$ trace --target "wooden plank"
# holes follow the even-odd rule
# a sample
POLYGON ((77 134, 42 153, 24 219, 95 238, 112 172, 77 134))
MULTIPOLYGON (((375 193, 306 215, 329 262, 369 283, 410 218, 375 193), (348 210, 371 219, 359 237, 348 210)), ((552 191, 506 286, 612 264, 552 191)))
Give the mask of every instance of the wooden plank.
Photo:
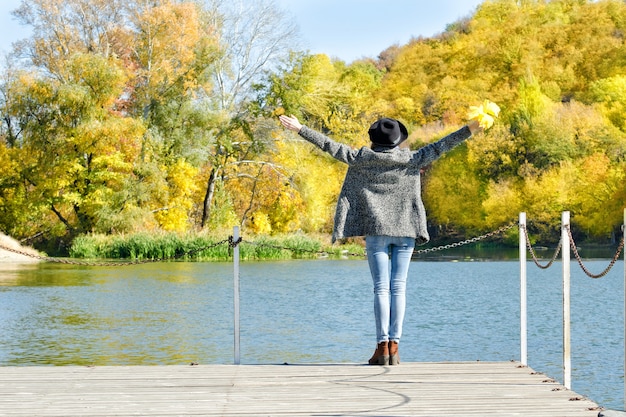
POLYGON ((0 416, 198 416, 304 416, 337 415, 380 416, 463 416, 482 415, 541 417, 551 416, 570 417, 595 417, 598 413, 598 405, 563 387, 545 376, 514 362, 452 362, 448 363, 403 363, 399 366, 383 367, 352 364, 236 365, 82 367, 0 367, 0 416))

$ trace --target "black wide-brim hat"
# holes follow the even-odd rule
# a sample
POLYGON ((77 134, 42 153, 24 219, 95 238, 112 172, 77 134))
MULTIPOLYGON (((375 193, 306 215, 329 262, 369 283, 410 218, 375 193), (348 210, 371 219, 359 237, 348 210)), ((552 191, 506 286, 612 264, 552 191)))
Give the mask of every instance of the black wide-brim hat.
POLYGON ((386 147, 393 147, 397 146, 408 138, 408 132, 405 126, 398 120, 390 118, 381 118, 371 125, 368 132, 371 142, 376 145, 386 147))

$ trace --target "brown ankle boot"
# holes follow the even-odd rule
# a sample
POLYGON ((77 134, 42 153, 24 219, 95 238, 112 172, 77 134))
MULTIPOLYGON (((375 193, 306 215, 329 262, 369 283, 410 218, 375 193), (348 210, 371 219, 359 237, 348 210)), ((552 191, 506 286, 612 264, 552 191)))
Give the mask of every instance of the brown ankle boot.
POLYGON ((388 342, 382 342, 377 344, 377 347, 373 355, 369 360, 369 365, 389 365, 389 357, 388 342))
POLYGON ((389 358, 389 364, 392 365, 397 365, 401 362, 400 361, 398 346, 398 342, 392 341, 391 340, 388 344, 389 358))

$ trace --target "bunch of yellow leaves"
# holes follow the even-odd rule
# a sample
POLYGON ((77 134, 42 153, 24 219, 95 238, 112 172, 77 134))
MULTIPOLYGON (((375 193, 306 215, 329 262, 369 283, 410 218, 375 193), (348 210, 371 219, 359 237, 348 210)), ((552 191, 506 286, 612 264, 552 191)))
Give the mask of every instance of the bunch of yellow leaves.
POLYGON ((480 106, 471 106, 467 115, 468 120, 474 120, 478 121, 480 126, 484 129, 490 128, 494 124, 495 118, 499 116, 500 109, 498 105, 486 99, 480 106))

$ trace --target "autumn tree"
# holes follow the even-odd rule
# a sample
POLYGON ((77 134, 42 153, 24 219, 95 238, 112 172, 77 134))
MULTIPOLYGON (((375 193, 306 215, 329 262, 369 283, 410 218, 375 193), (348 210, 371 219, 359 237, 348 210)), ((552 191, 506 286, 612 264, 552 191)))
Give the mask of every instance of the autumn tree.
POLYGON ((23 0, 20 7, 12 13, 22 24, 30 26, 32 30, 32 36, 17 43, 14 55, 20 59, 27 59, 35 68, 62 81, 66 59, 76 53, 98 54, 108 58, 117 55, 115 48, 125 41, 128 29, 128 24, 124 7, 127 2, 115 0, 23 0))
MULTIPOLYGON (((16 165, 17 179, 13 192, 25 198, 35 214, 45 219, 52 213, 70 236, 96 230, 114 230, 132 219, 133 203, 126 201, 127 179, 139 154, 139 140, 144 127, 132 119, 121 117, 111 110, 114 102, 124 89, 125 73, 121 67, 102 56, 76 53, 67 61, 61 74, 64 81, 54 78, 40 78, 24 72, 5 87, 8 93, 4 108, 6 132, 11 129, 10 123, 16 123, 20 132, 7 143, 16 165)), ((43 220, 33 226, 57 229, 55 234, 64 234, 53 223, 43 220)))
POLYGON ((193 227, 201 167, 205 161, 214 137, 213 128, 216 117, 201 101, 206 91, 213 88, 211 67, 218 58, 219 33, 214 21, 217 11, 193 2, 160 1, 150 5, 137 2, 129 12, 133 36, 119 53, 124 56, 133 77, 128 87, 126 103, 129 114, 146 125, 146 132, 143 138, 143 159, 138 176, 142 181, 152 179, 159 180, 149 191, 152 197, 145 205, 154 214, 159 225, 168 230, 185 231, 193 227))
POLYGON ((198 105, 198 101, 205 91, 212 88, 211 67, 218 58, 218 46, 219 35, 213 20, 214 10, 206 10, 191 2, 162 1, 148 7, 138 3, 133 7, 131 17, 134 36, 120 53, 128 58, 128 66, 132 71, 132 82, 129 86, 128 106, 130 114, 143 120, 148 127, 144 147, 152 149, 159 162, 169 166, 178 162, 182 157, 198 167, 202 162, 203 149, 210 143, 210 135, 206 132, 211 116, 206 113, 206 108, 198 105))
MULTIPOLYGON (((255 97, 257 85, 270 70, 274 69, 296 44, 296 28, 273 2, 261 0, 253 2, 234 1, 212 2, 215 11, 212 23, 220 32, 220 42, 218 48, 218 58, 211 67, 211 74, 214 82, 213 89, 204 91, 202 98, 206 108, 214 117, 209 127, 213 139, 207 156, 207 176, 200 223, 202 228, 209 224, 217 188, 226 186, 226 182, 240 179, 248 183, 249 194, 261 184, 249 178, 260 178, 257 173, 261 166, 268 166, 265 161, 257 161, 257 157, 269 149, 273 141, 270 130, 262 128, 265 122, 263 115, 251 111, 250 103, 255 97)), ((239 210, 241 221, 246 219, 247 205, 239 210)))

